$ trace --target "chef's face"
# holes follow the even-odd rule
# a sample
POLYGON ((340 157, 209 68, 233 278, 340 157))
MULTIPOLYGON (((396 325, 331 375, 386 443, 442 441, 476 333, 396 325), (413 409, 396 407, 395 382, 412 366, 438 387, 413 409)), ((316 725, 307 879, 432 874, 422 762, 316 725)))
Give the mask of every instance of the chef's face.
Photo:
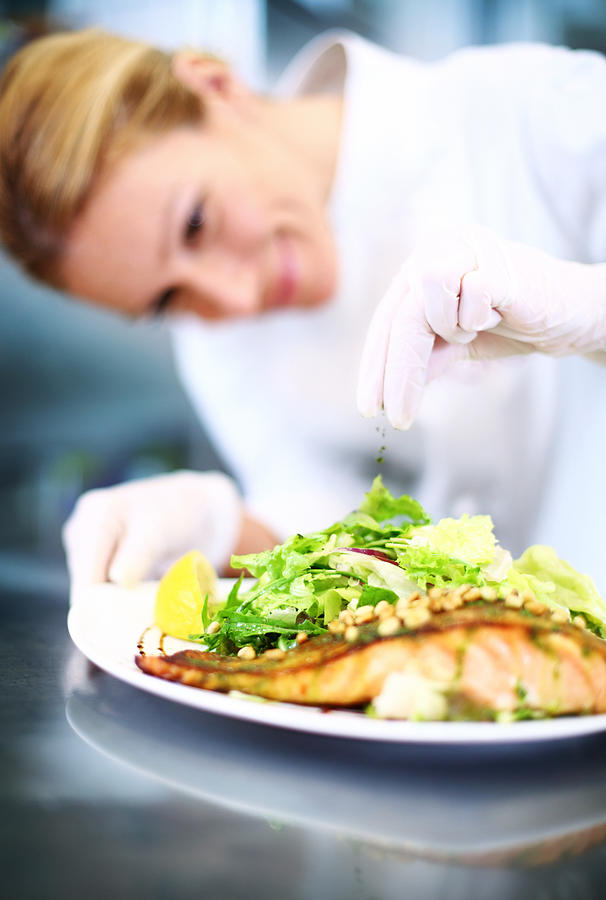
POLYGON ((71 292, 134 317, 162 312, 191 312, 207 319, 247 317, 284 307, 313 307, 326 301, 335 290, 336 252, 322 196, 295 154, 270 130, 256 123, 254 117, 224 102, 211 107, 202 125, 178 129, 152 139, 106 172, 70 231, 62 267, 64 285, 71 292))

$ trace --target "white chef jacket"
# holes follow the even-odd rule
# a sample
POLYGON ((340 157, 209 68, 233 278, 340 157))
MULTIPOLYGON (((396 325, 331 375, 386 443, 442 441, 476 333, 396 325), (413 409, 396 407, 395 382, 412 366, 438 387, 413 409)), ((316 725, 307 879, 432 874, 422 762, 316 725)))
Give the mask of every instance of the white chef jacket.
MULTIPOLYGON (((356 412, 355 393, 359 356, 373 310, 424 228, 437 224, 480 223, 507 237, 539 247, 556 256, 591 262, 606 258, 605 140, 606 136, 606 64, 600 54, 531 44, 465 49, 437 63, 422 63, 394 55, 352 34, 327 34, 315 40, 297 56, 283 77, 279 90, 285 95, 342 91, 344 98, 343 132, 329 210, 337 242, 340 270, 338 295, 316 310, 280 310, 252 319, 211 323, 183 315, 172 326, 177 367, 189 396, 215 444, 238 479, 251 511, 283 535, 323 527, 355 508, 377 472, 394 492, 412 492, 435 518, 467 512, 491 513, 500 542, 517 554, 532 540, 550 540, 550 519, 540 518, 547 499, 554 506, 549 480, 561 482, 562 473, 554 471, 551 448, 567 415, 561 410, 559 380, 564 363, 539 355, 484 363, 462 363, 427 387, 418 419, 408 432, 395 432, 381 419, 365 420, 356 412), (543 523, 544 534, 536 534, 537 521, 543 523)), ((604 394, 606 372, 587 362, 600 379, 604 394)))

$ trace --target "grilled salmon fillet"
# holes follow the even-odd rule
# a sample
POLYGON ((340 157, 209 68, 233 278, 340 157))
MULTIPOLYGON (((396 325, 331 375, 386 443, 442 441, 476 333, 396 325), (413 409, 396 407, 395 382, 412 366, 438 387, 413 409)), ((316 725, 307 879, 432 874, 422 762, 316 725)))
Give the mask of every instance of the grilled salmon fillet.
POLYGON ((143 672, 168 680, 221 692, 236 690, 273 700, 293 703, 342 707, 361 707, 379 697, 387 679, 395 673, 410 673, 430 684, 438 685, 449 706, 443 718, 494 718, 495 713, 525 710, 540 715, 606 713, 606 641, 574 625, 506 608, 502 603, 476 605, 434 615, 419 628, 400 627, 393 633, 382 637, 376 622, 359 626, 355 640, 346 640, 342 635, 327 633, 314 638, 286 653, 282 659, 260 657, 250 661, 191 649, 168 656, 136 656, 136 663, 143 672))

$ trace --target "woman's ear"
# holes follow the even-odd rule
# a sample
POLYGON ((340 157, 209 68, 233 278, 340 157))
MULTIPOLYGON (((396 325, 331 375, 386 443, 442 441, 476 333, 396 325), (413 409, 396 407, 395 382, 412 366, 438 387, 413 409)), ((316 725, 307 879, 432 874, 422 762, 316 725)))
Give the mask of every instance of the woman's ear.
POLYGON ((201 98, 208 99, 212 96, 228 101, 238 100, 248 95, 249 91, 232 72, 226 63, 214 58, 200 54, 190 50, 181 50, 174 55, 172 65, 173 75, 186 87, 201 98))

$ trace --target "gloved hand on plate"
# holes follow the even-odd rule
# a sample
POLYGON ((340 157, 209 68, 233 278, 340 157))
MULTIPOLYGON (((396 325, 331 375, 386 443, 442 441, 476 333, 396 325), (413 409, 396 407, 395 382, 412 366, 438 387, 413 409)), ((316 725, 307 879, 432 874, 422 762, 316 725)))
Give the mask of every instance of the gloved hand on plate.
POLYGON ((200 549, 220 573, 225 569, 235 548, 244 523, 243 503, 234 481, 220 472, 179 472, 133 481, 108 488, 89 491, 81 496, 62 532, 73 591, 88 585, 109 581, 128 588, 147 578, 160 577, 172 562, 191 549, 200 549))

